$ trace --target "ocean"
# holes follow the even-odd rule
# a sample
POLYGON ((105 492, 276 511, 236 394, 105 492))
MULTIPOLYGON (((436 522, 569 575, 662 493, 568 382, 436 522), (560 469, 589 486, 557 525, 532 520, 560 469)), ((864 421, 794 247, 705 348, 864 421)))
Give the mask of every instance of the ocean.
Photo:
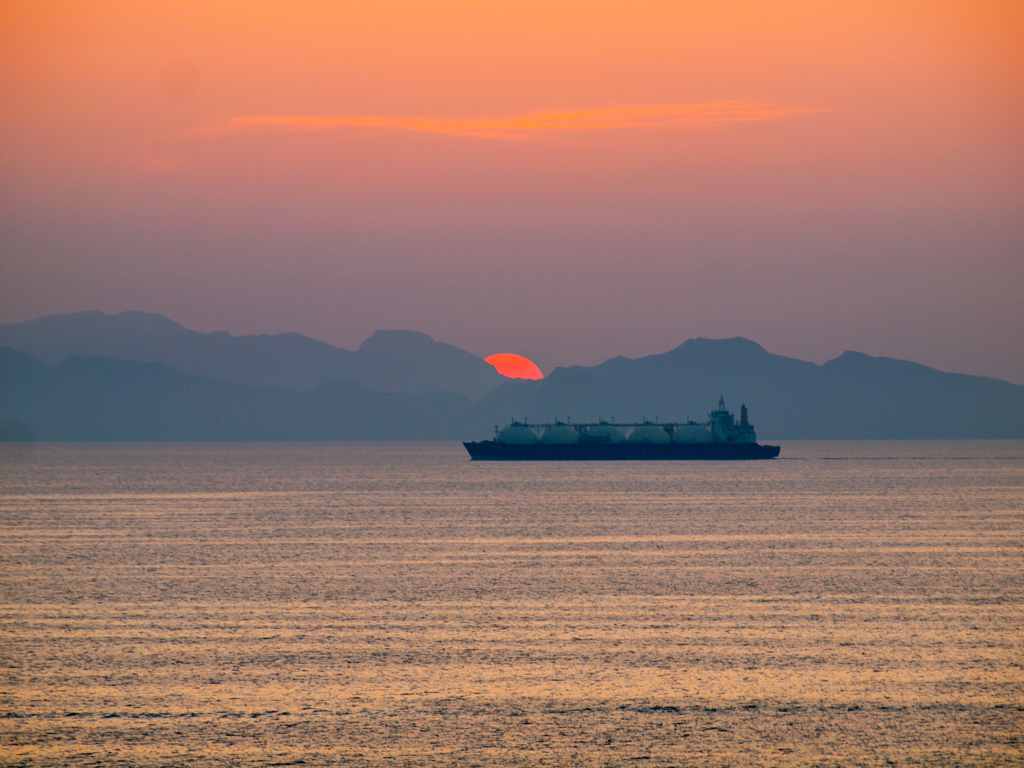
POLYGON ((42 766, 344 765, 349 766, 1018 766, 1024 764, 1024 441, 934 442, 783 442, 780 460, 756 462, 473 463, 456 443, 188 444, 84 444, 0 447, 0 764, 42 766))

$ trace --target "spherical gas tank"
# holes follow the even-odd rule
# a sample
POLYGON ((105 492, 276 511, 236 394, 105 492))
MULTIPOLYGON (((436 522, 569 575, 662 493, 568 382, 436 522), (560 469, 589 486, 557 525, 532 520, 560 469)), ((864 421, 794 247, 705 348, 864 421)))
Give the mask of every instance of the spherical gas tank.
POLYGON ((498 442, 510 444, 533 444, 539 441, 533 430, 526 426, 519 424, 512 424, 501 431, 498 437, 498 442))
POLYGON ((541 438, 541 443, 552 444, 573 444, 579 442, 580 436, 576 429, 570 426, 563 424, 556 424, 546 430, 541 438))
POLYGON ((712 434, 707 428, 701 425, 689 424, 677 428, 672 440, 677 443, 708 443, 712 442, 712 434))
POLYGON ((666 443, 670 442, 670 437, 663 427, 655 424, 645 424, 635 428, 628 439, 630 443, 641 443, 645 444, 660 443, 666 443))
POLYGON ((626 440, 620 429, 614 426, 607 424, 601 424, 597 426, 590 428, 582 438, 583 441, 590 443, 620 443, 626 440))

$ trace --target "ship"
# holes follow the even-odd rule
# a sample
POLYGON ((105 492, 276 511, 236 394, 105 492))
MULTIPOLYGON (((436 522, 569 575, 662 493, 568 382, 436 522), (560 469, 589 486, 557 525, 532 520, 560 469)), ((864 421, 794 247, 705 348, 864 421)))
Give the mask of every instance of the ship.
POLYGON ((595 423, 557 422, 537 425, 516 421, 500 430, 496 427, 495 439, 463 443, 473 460, 532 461, 680 460, 752 460, 777 458, 780 453, 780 446, 759 445, 745 405, 741 406, 739 424, 725 405, 724 398, 720 398, 718 409, 710 413, 708 422, 660 423, 645 420, 638 423, 613 423, 601 420, 595 423))

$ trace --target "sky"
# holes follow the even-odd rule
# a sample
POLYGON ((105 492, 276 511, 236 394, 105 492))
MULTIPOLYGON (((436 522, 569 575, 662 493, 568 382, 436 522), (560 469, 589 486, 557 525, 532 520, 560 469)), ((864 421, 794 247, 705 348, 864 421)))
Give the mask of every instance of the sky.
POLYGON ((465 2, 215 0, 148 2, 0 1, 0 323, 83 310, 157 312, 193 329, 244 334, 297 331, 351 350, 378 329, 413 329, 484 356, 508 352, 527 356, 543 369, 664 352, 692 337, 748 337, 774 352, 821 363, 849 349, 1024 383, 1024 2, 793 1, 465 2))

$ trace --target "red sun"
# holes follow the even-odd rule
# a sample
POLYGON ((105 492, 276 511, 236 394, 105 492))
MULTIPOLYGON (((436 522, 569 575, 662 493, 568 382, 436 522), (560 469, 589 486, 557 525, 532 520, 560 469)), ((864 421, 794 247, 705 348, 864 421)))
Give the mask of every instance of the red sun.
POLYGON ((500 353, 488 357, 484 360, 494 366, 499 373, 506 377, 513 378, 537 380, 543 379, 543 375, 538 366, 528 359, 519 355, 508 353, 500 353))

